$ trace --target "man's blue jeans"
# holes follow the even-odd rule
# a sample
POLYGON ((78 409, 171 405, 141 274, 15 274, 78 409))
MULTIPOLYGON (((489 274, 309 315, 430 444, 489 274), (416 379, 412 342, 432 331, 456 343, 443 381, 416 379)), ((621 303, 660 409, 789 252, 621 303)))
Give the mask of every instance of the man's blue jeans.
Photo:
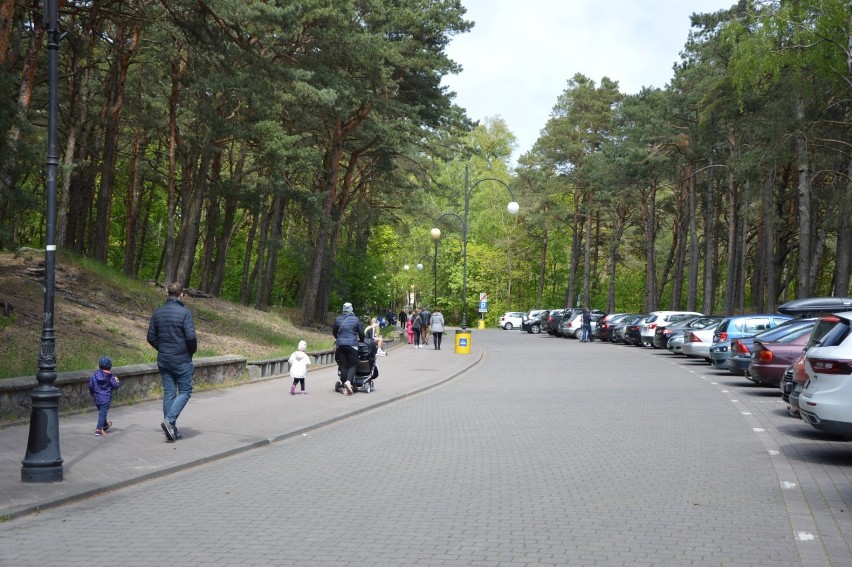
POLYGON ((163 389, 163 408, 164 418, 174 425, 192 394, 194 365, 190 362, 179 364, 164 364, 158 363, 158 368, 161 374, 163 389))

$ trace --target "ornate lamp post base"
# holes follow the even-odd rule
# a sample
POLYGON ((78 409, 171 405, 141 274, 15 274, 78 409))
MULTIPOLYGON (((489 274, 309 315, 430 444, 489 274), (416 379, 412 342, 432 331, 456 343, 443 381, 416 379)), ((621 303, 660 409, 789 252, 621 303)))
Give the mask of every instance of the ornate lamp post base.
POLYGON ((21 475, 22 482, 35 483, 59 482, 63 480, 63 461, 60 455, 58 416, 58 406, 61 395, 58 388, 46 386, 40 386, 31 393, 32 405, 29 436, 26 456, 22 462, 21 475))

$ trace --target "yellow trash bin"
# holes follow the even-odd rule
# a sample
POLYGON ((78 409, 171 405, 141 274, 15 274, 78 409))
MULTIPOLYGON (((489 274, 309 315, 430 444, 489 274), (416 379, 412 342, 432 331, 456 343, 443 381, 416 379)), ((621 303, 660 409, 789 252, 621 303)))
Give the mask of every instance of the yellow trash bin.
POLYGON ((457 330, 455 336, 455 353, 460 354, 470 354, 471 340, 471 333, 466 330, 457 330))
POLYGON ((483 330, 481 329, 485 329, 485 321, 484 319, 480 319, 478 322, 478 329, 483 330))

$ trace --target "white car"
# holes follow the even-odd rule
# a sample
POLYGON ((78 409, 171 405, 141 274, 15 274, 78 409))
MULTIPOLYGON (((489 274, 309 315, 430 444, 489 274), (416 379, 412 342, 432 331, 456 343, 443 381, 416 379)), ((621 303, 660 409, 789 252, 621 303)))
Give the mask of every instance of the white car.
POLYGON ((650 313, 642 327, 641 334, 641 341, 643 346, 653 346, 654 335, 657 327, 664 326, 681 320, 690 317, 702 316, 702 313, 685 311, 655 311, 650 313))
POLYGON ((710 348, 713 344, 713 334, 717 325, 712 325, 703 329, 695 330, 685 333, 682 354, 692 358, 702 358, 710 363, 710 348))
POLYGON ((799 397, 799 407, 801 418, 818 430, 852 439, 852 312, 835 313, 840 321, 818 343, 807 351, 804 365, 808 380, 799 397))
POLYGON ((505 312, 499 319, 498 326, 506 330, 520 329, 524 318, 526 314, 523 312, 505 312))

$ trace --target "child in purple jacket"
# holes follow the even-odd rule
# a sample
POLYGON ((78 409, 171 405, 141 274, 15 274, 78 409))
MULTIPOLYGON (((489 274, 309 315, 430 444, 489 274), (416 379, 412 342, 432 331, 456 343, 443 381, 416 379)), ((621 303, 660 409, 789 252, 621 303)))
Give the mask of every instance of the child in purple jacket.
POLYGON ((111 404, 113 391, 119 388, 119 379, 111 373, 112 362, 109 357, 101 357, 99 360, 99 370, 92 375, 88 383, 88 386, 94 402, 99 411, 98 423, 95 432, 95 436, 99 436, 106 435, 113 422, 107 421, 107 414, 111 404))

